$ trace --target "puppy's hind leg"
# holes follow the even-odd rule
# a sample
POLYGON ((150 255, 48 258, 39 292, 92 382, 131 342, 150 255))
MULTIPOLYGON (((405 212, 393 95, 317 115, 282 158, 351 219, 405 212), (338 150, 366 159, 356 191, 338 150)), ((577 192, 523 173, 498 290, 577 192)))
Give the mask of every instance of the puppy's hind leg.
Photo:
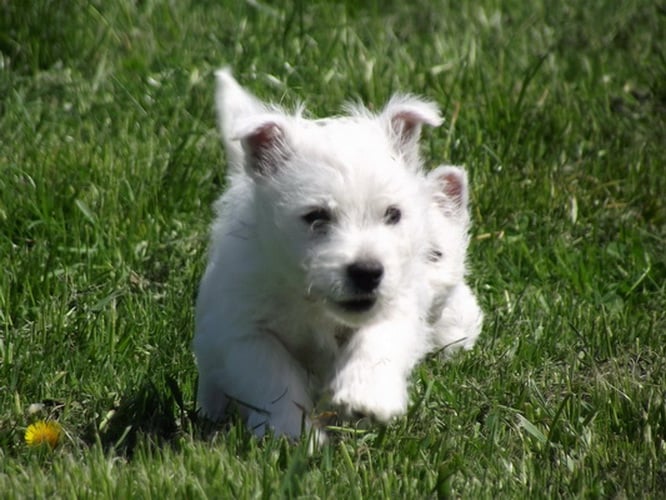
POLYGON ((445 303, 439 315, 433 325, 433 348, 444 349, 444 355, 449 356, 461 349, 468 350, 473 347, 481 331, 483 320, 483 313, 474 294, 468 285, 462 283, 455 286, 445 303))

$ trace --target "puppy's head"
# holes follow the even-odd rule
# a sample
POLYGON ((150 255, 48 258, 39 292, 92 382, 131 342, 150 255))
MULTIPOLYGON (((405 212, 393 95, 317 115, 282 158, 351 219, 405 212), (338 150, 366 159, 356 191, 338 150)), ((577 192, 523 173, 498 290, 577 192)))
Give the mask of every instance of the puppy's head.
POLYGON ((251 99, 242 116, 227 118, 234 126, 228 137, 241 147, 243 170, 253 181, 257 237, 268 272, 285 285, 285 294, 298 293, 307 302, 321 306, 334 319, 348 326, 358 326, 371 320, 387 308, 394 306, 400 295, 411 293, 417 279, 414 266, 423 261, 423 252, 428 246, 427 227, 429 200, 419 173, 418 138, 423 124, 438 125, 440 120, 434 105, 415 98, 403 97, 393 99, 380 114, 374 115, 361 108, 355 108, 350 116, 321 120, 309 120, 261 105, 251 99))

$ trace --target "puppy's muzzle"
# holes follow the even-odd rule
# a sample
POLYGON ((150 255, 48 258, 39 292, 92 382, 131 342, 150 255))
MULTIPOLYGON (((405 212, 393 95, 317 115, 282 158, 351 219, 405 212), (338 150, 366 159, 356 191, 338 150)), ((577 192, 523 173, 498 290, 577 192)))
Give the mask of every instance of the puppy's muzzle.
POLYGON ((355 291, 364 294, 368 294, 374 292, 380 285, 384 272, 384 268, 381 262, 374 260, 364 260, 362 261, 357 261, 347 266, 346 271, 348 280, 353 287, 355 291))
POLYGON ((363 312, 367 311, 373 307, 377 299, 377 290, 382 280, 384 273, 384 267, 380 261, 367 259, 369 260, 359 260, 347 266, 346 273, 349 287, 352 291, 352 297, 346 300, 339 302, 339 306, 345 310, 351 312, 363 312))

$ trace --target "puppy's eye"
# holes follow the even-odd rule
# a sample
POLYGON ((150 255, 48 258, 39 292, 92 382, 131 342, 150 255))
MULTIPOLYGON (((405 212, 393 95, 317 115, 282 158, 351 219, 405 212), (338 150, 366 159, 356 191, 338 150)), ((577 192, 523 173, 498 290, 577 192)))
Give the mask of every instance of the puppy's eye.
POLYGON ((429 253, 428 256, 428 260, 431 262, 437 262, 442 259, 443 255, 441 251, 436 249, 432 249, 429 253))
POLYGON ((386 224, 391 225, 396 225, 401 219, 402 214, 400 209, 395 206, 389 206, 386 210, 384 216, 384 220, 386 224))
POLYGON ((319 229, 331 222, 331 213, 327 210, 323 208, 315 208, 302 216, 301 219, 309 226, 313 229, 319 229))

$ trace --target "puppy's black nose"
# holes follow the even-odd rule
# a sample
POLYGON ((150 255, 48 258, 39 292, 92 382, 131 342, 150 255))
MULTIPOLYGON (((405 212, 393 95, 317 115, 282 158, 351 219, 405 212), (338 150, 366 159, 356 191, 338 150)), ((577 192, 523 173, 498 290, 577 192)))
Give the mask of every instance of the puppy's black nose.
POLYGON ((384 272, 384 268, 381 262, 369 259, 357 261, 347 266, 346 272, 350 281, 359 292, 368 293, 373 291, 380 285, 384 272))

